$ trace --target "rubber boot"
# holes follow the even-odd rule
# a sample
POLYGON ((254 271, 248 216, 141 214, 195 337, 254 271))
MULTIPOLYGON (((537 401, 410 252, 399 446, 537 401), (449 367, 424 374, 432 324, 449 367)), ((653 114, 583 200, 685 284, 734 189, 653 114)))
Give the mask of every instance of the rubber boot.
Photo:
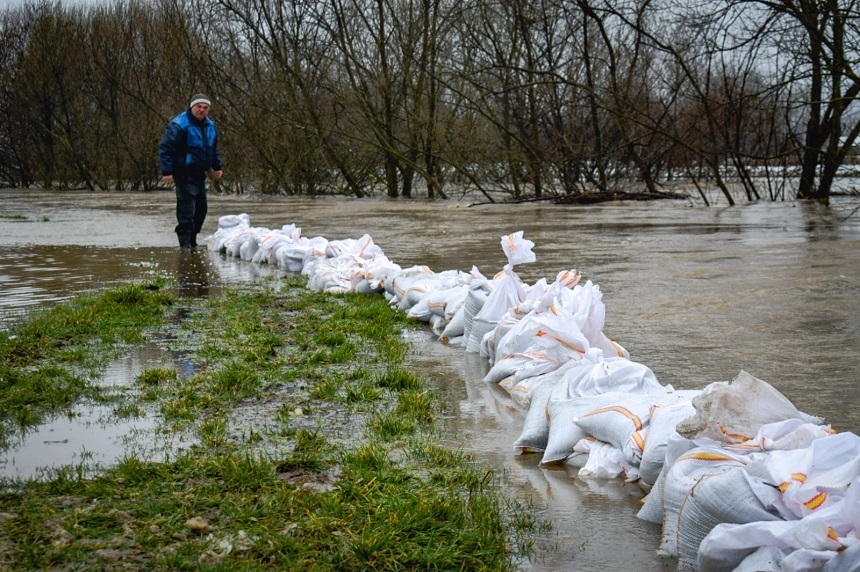
POLYGON ((191 248, 195 248, 198 246, 197 241, 197 233, 194 233, 190 235, 190 246, 191 248))
POLYGON ((180 248, 186 249, 187 248, 191 248, 191 240, 190 235, 186 234, 177 234, 180 248))

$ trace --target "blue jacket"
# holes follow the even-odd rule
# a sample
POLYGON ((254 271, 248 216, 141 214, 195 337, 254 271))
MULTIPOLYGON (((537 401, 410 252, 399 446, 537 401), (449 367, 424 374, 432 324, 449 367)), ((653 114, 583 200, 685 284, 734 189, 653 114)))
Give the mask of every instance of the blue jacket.
POLYGON ((207 169, 212 169, 216 171, 223 169, 217 145, 217 134, 215 123, 207 117, 202 123, 194 118, 190 109, 176 116, 168 125, 159 147, 159 153, 162 175, 172 175, 176 178, 202 177, 207 169))

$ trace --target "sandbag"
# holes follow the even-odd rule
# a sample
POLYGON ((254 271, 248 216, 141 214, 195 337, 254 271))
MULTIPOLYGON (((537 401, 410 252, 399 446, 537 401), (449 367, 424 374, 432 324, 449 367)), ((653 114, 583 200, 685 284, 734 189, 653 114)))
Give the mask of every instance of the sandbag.
POLYGON ((663 497, 663 489, 665 481, 666 470, 662 470, 659 474, 651 489, 643 500, 643 505, 637 513, 637 518, 655 524, 662 525, 664 520, 663 497))
POLYGON ((821 423, 819 419, 801 412, 784 396, 771 385, 750 375, 742 370, 731 382, 714 382, 708 386, 692 401, 697 413, 677 426, 678 432, 688 438, 706 437, 723 443, 738 443, 747 441, 753 438, 761 426, 770 423, 795 418, 811 423, 821 423))
POLYGON ((236 215, 225 215, 218 218, 218 229, 226 229, 241 226, 250 226, 250 219, 249 215, 245 213, 243 213, 236 215))
MULTIPOLYGON (((740 524, 781 520, 778 516, 768 511, 758 498, 749 482, 750 478, 741 466, 728 466, 725 471, 709 472, 704 470, 685 495, 677 517, 678 560, 680 568, 694 569, 698 564, 699 547, 703 540, 716 525, 727 523, 740 524)), ((665 502, 669 502, 668 492, 664 491, 666 498, 665 502)))
POLYGON ((484 381, 491 383, 499 383, 506 379, 511 378, 511 386, 515 385, 520 380, 557 370, 562 366, 578 358, 577 354, 568 352, 564 347, 555 347, 540 351, 532 351, 519 353, 506 356, 495 364, 484 377, 484 381))
POLYGON ((646 484, 653 485, 656 481, 664 465, 667 442, 671 434, 677 434, 676 429, 677 424, 695 413, 695 409, 690 401, 685 400, 673 405, 657 408, 651 412, 647 436, 644 440, 644 446, 639 464, 641 480, 646 484))
POLYGON ((478 313, 473 316, 467 343, 467 351, 474 353, 479 353, 484 336, 489 333, 509 310, 525 300, 527 289, 512 268, 517 264, 534 262, 536 258, 532 250, 534 243, 523 237, 523 230, 501 237, 501 246, 509 262, 505 266, 501 277, 495 281, 495 285, 478 313))
POLYGON ((660 547, 658 551, 662 556, 678 557, 682 550, 685 555, 689 555, 689 544, 695 540, 696 547, 701 540, 695 529, 682 530, 681 526, 682 512, 693 491, 700 480, 727 472, 744 464, 734 457, 715 447, 699 447, 688 452, 681 456, 669 467, 664 480, 662 491, 664 516, 660 547))
POLYGON ((546 412, 549 425, 549 432, 546 447, 541 461, 542 465, 564 462, 574 451, 575 444, 588 436, 582 428, 576 424, 576 419, 583 414, 598 408, 610 405, 615 402, 621 400, 626 395, 621 393, 612 393, 594 396, 581 396, 570 399, 558 398, 559 391, 564 388, 564 380, 555 389, 546 406, 546 412))
POLYGON ((535 386, 529 395, 529 406, 520 435, 513 445, 515 454, 541 453, 545 450, 549 435, 549 423, 546 412, 546 406, 555 387, 561 381, 561 377, 550 374, 542 376, 543 381, 535 386))
POLYGON ((574 448, 575 452, 588 454, 587 460, 578 473, 579 478, 605 478, 610 479, 623 475, 632 469, 626 461, 622 452, 610 444, 597 440, 582 439, 574 448))
MULTIPOLYGON (((860 437, 852 433, 841 433, 814 440, 808 448, 784 451, 773 451, 757 457, 748 463, 747 471, 771 487, 776 487, 781 493, 774 507, 786 519, 798 519, 823 511, 843 501, 851 492, 851 485, 860 475, 860 437)), ((860 505, 855 519, 851 524, 860 531, 860 505)))
POLYGON ((456 311, 446 325, 440 336, 442 340, 450 342, 451 339, 464 336, 465 316, 465 306, 461 303, 456 311))
POLYGON ((568 370, 576 366, 576 361, 568 361, 562 365, 556 370, 522 379, 518 376, 512 376, 507 379, 511 381, 510 385, 504 382, 500 384, 509 392, 513 400, 519 405, 527 409, 531 409, 531 396, 535 388, 549 382, 554 387, 560 383, 568 370))
POLYGON ((840 552, 823 567, 823 572, 860 572, 860 543, 857 543, 840 552))
POLYGON ((489 290, 485 289, 485 283, 481 283, 481 287, 477 288, 471 286, 464 302, 464 320, 463 335, 466 341, 470 340, 475 315, 480 312, 489 295, 489 290))
MULTIPOLYGON (((648 367, 622 358, 611 358, 605 359, 602 350, 591 348, 582 355, 582 359, 576 362, 576 367, 570 369, 566 376, 566 385, 559 389, 559 398, 569 398, 607 393, 620 392, 628 394, 642 394, 674 391, 671 386, 662 386, 648 367)), ((572 356, 578 357, 578 352, 573 352, 572 356)))
POLYGON ((810 519, 793 521, 765 520, 741 524, 726 523, 715 526, 700 544, 697 560, 698 569, 703 572, 729 571, 740 565, 748 556, 766 547, 776 548, 786 555, 781 561, 779 570, 822 570, 831 559, 835 558, 842 545, 832 532, 832 528, 826 522, 810 519))
MULTIPOLYGON (((728 572, 780 572, 782 568, 781 564, 786 554, 776 547, 765 546, 759 549, 748 556, 734 568, 718 568, 710 567, 708 563, 705 564, 706 568, 701 571, 716 572, 724 569, 728 572)), ((727 564, 721 562, 717 564, 727 564)))

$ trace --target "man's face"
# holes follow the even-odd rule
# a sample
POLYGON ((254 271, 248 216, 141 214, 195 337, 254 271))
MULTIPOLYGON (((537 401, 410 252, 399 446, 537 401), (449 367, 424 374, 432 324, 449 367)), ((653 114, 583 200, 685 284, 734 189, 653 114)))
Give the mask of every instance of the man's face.
POLYGON ((208 115, 210 107, 207 103, 197 103, 191 108, 192 114, 197 120, 201 121, 205 119, 208 115))

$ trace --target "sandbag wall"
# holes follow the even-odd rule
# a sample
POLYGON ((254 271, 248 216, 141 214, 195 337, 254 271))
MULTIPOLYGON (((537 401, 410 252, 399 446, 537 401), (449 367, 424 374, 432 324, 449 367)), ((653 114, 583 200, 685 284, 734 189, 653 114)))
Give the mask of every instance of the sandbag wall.
POLYGON ((491 367, 484 381, 501 385, 526 412, 522 433, 512 446, 514 453, 541 455, 541 464, 567 463, 578 467, 582 478, 621 478, 639 483, 648 493, 638 517, 662 525, 660 554, 677 559, 679 570, 720 571, 724 570, 825 571, 860 570, 860 438, 852 433, 834 433, 822 420, 802 412, 772 386, 742 371, 731 382, 715 382, 700 390, 678 390, 660 383, 649 367, 631 360, 626 348, 602 333, 606 316, 600 288, 589 280, 582 284, 576 270, 561 270, 551 282, 544 278, 530 285, 520 280, 514 267, 535 261, 534 244, 518 232, 501 237, 500 245, 509 263, 490 278, 477 269, 434 271, 425 266, 402 267, 387 258, 368 234, 356 239, 305 238, 293 223, 276 230, 251 226, 248 214, 221 216, 218 230, 208 238, 208 249, 254 263, 267 264, 308 276, 308 289, 337 293, 355 292, 383 294, 392 307, 428 324, 443 342, 486 357, 491 367))

